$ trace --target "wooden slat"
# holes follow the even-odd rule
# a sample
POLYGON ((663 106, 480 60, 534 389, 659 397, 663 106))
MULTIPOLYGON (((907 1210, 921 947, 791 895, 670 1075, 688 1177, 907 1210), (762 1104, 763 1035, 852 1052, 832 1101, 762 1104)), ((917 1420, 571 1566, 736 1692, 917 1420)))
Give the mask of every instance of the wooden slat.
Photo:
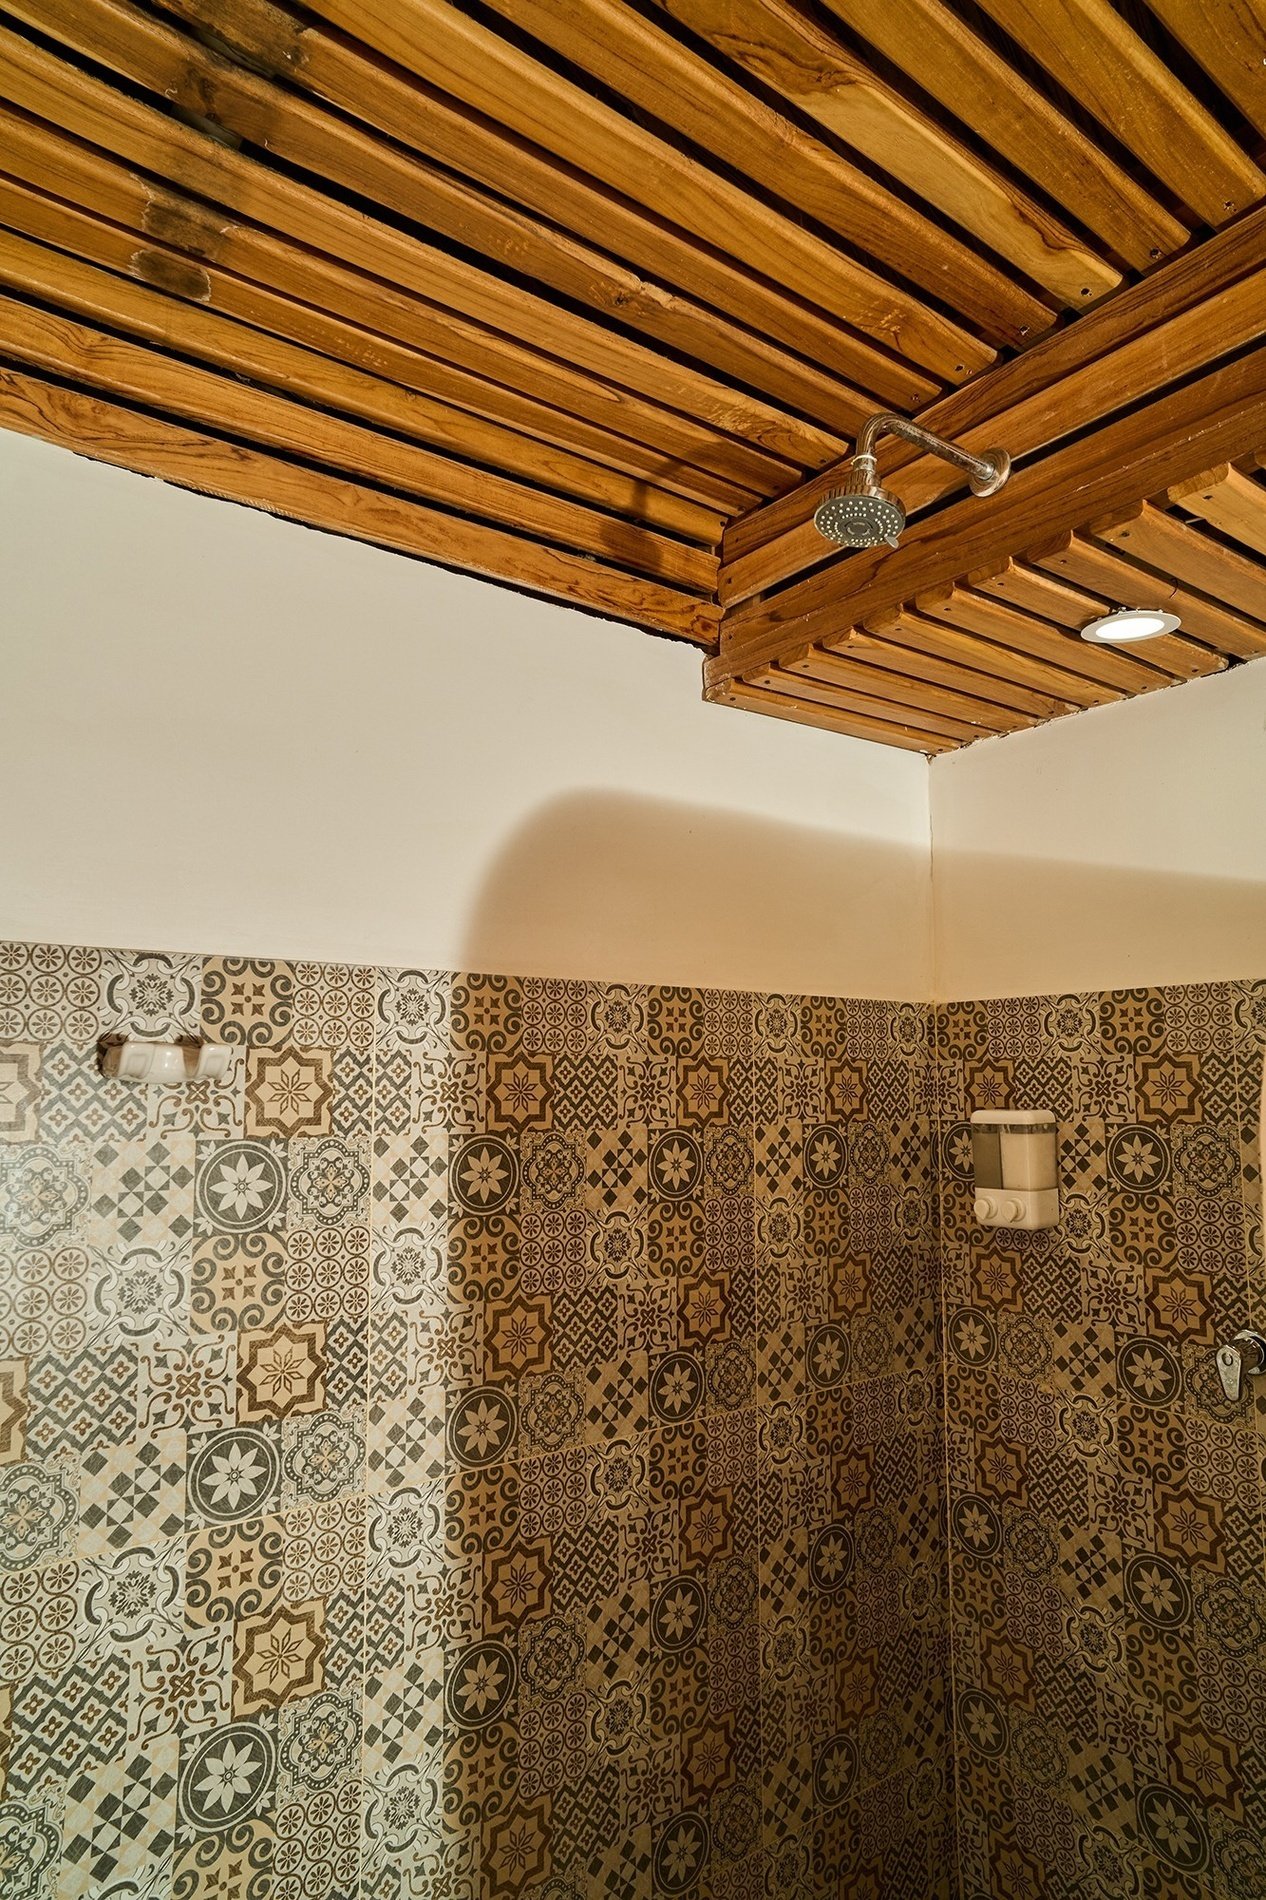
POLYGON ((843 336, 840 326, 741 267, 645 213, 626 197, 587 178, 313 23, 263 0, 158 0, 164 10, 226 45, 250 64, 302 88, 460 175, 536 213, 557 233, 574 232, 602 250, 601 268, 591 278, 584 298, 610 317, 652 334, 832 429, 851 433, 876 400, 875 376, 886 382, 892 368, 874 349, 843 336), (635 267, 622 270, 607 252, 635 267), (652 272, 663 282, 648 282, 639 273, 652 272))
POLYGON ((940 0, 825 0, 833 12, 1008 160, 1135 268, 1143 268, 1184 244, 1186 229, 999 56, 940 0))
POLYGON ((708 695, 715 704, 774 717, 848 736, 933 755, 953 748, 952 742, 942 742, 902 726, 852 717, 800 700, 739 682, 732 682, 724 695, 708 695))
POLYGON ((846 690, 859 692, 896 705, 946 715, 983 731, 1009 731, 1033 723, 1027 716, 1004 709, 993 703, 892 673, 858 660, 855 645, 851 642, 843 654, 827 653, 815 648, 803 659, 785 659, 781 664, 782 672, 846 690))
MULTIPOLYGON (((137 403, 262 447, 320 463, 352 476, 512 528, 526 535, 598 555, 611 565, 630 568, 679 588, 710 596, 714 587, 716 558, 636 527, 296 402, 204 369, 0 294, 0 351, 10 359, 111 396, 137 403)), ((6 240, 0 235, 0 284, 11 280, 5 261, 6 240)))
MULTIPOLYGON (((1056 576, 1092 590, 1111 605, 1166 605, 1173 593, 1172 583, 1164 580, 1149 585, 1149 577, 1117 553, 1082 535, 1069 535, 1031 555, 1033 564, 1056 576)), ((1172 636, 1148 640, 1138 656, 1150 665, 1162 667, 1179 678, 1197 678, 1220 670, 1227 664, 1222 652, 1208 652, 1192 640, 1172 636)))
POLYGON ((1266 5, 1258 0, 1149 0, 1151 9, 1203 67, 1258 131, 1266 134, 1266 5))
POLYGON ((838 684, 827 683, 799 672, 791 673, 777 666, 755 674, 753 684, 777 691, 785 691, 800 699, 863 717, 900 722, 917 731, 925 731, 938 738, 961 742, 983 736, 980 728, 968 722, 928 710, 910 698, 896 710, 888 700, 838 684))
MULTIPOLYGON (((593 464, 566 455, 352 366, 94 267, 43 244, 29 243, 6 228, 9 212, 22 201, 17 189, 0 177, 0 282, 86 317, 96 317, 127 334, 221 368, 478 463, 491 462, 588 502, 635 517, 641 504, 637 487, 593 464)), ((684 500, 663 494, 658 509, 669 527, 707 542, 711 517, 684 500)), ((80 235, 87 220, 65 207, 48 205, 52 224, 66 236, 80 235)), ((630 524, 595 515, 594 522, 621 528, 630 524)), ((503 478, 488 474, 495 488, 503 478)))
MULTIPOLYGON (((466 181, 454 177, 209 51, 187 35, 154 20, 124 0, 87 0, 95 23, 95 48, 118 72, 245 141, 413 222, 423 229, 463 245, 569 299, 611 315, 642 288, 637 278, 596 248, 520 213, 466 181)), ((844 450, 841 438, 726 388, 701 372, 661 358, 657 399, 726 429, 784 458, 819 463, 844 450)), ((706 362, 712 348, 739 333, 701 306, 648 286, 649 296, 629 310, 626 321, 706 362)), ((647 394, 650 379, 636 368, 630 378, 623 355, 626 339, 617 335, 607 372, 647 394)), ((39 0, 33 9, 43 19, 51 12, 64 28, 65 7, 39 0)))
POLYGON ((651 581, 638 579, 579 555, 548 549, 505 532, 232 443, 0 366, 0 427, 57 444, 94 459, 402 553, 514 586, 709 646, 716 637, 716 607, 651 581))
MULTIPOLYGON (((1014 680, 902 646, 860 630, 853 630, 836 652, 842 657, 911 679, 944 686, 1005 709, 1045 718, 1066 710, 1066 703, 1021 685, 1014 680)), ((809 654, 820 654, 821 649, 809 648, 809 654)), ((981 665, 988 665, 987 649, 981 665)))
POLYGON ((985 637, 1062 669, 1077 682, 1067 695, 1081 705, 1101 704, 1143 687, 1145 680, 1136 668, 1110 651, 1091 648, 1085 643, 1074 640, 1065 632, 963 587, 954 586, 943 590, 927 590, 916 597, 914 604, 919 612, 964 631, 985 637))
POLYGON ((1133 560, 1144 564, 1252 619, 1266 624, 1266 569, 1146 502, 1118 517, 1095 520, 1095 536, 1133 560))
MULTIPOLYGON (((921 654, 928 654, 990 674, 1007 683, 1015 683, 1055 701, 1059 711, 1071 711, 1083 703, 1080 697, 1082 683, 1076 676, 1022 652, 958 630, 907 608, 874 616, 864 629, 868 633, 921 654)), ((851 635, 836 644, 845 651, 851 635)))
POLYGON ((775 658, 786 644, 815 641, 895 607, 915 589, 935 588, 1059 534, 1078 531, 1086 521, 1130 505, 1137 495, 1165 489, 1194 469, 1241 457, 1266 435, 1266 347, 1259 348, 1014 473, 1005 489, 984 504, 972 498, 912 524, 898 548, 860 551, 814 573, 774 598, 728 612, 721 662, 740 672, 775 658))
MULTIPOLYGON (((660 7, 758 80, 791 100, 798 108, 1021 271, 1065 306, 1080 309, 1086 299, 1107 293, 1119 283, 1121 274, 1023 191, 891 87, 813 19, 784 0, 656 0, 660 7)), ((1050 325, 1048 312, 1029 320, 1024 333, 1035 335, 1050 325)))
MULTIPOLYGON (((1258 268, 1236 282, 1222 285, 1219 272, 1210 275, 1217 288, 1206 300, 1097 354, 1092 316, 925 413, 921 420, 937 432, 979 452, 1002 443, 1018 461, 1147 396, 1266 332, 1266 217, 1255 228, 1258 268), (972 420, 965 413, 968 398, 992 408, 986 421, 972 420), (1050 379, 1020 395, 1021 375, 1031 385, 1035 372, 1050 379)), ((812 509, 841 479, 838 468, 813 477, 725 532, 722 600, 729 607, 790 576, 824 564, 833 551, 812 526, 812 509), (752 547, 751 523, 760 520, 790 523, 775 539, 762 539, 752 547)), ((909 445, 881 447, 881 475, 913 515, 963 484, 961 474, 936 457, 912 456, 909 445)))
MULTIPOLYGON (((1266 177, 1107 0, 980 0, 993 19, 1116 136, 1123 136, 1131 152, 1201 220, 1215 227, 1260 199, 1266 190, 1266 177)), ((1195 0, 1192 12, 1209 5, 1209 0, 1195 0)))
POLYGON ((1266 555, 1266 487, 1240 470, 1224 463, 1219 469, 1208 471, 1198 479, 1170 488, 1167 500, 1181 513, 1195 515, 1219 532, 1260 554, 1266 555))
MULTIPOLYGON (((521 339, 541 354, 539 385, 565 384, 568 404, 581 414, 619 416, 621 428, 665 453, 748 487, 784 486, 789 465, 722 432, 722 422, 708 428, 655 400, 665 389, 662 355, 474 267, 213 140, 70 67, 19 36, 0 30, 0 90, 16 104, 165 177, 241 215, 252 215, 294 240, 391 281, 397 287, 489 326, 484 334, 521 339)), ((22 17, 50 32, 62 32, 70 46, 108 60, 114 44, 109 29, 120 15, 114 0, 21 0, 22 17)), ((721 415, 736 418, 733 391, 714 385, 721 415)))
POLYGON ((7 168, 101 214, 90 218, 37 192, 1 179, 2 219, 10 228, 145 282, 166 295, 213 309, 280 336, 295 339, 492 427, 482 458, 710 543, 720 528, 719 512, 736 493, 726 484, 491 378, 494 368, 531 381, 528 353, 487 347, 485 334, 367 278, 172 191, 158 188, 91 149, 0 107, 0 143, 7 168), (527 440, 527 450, 507 447, 510 428, 527 440), (456 364, 426 351, 430 348, 461 359, 456 364))
POLYGON ((919 301, 730 181, 614 110, 585 87, 571 83, 444 0, 318 0, 312 11, 453 96, 624 193, 679 227, 683 227, 890 348, 941 380, 958 381, 990 360, 992 353, 919 301))
MULTIPOLYGON (((1038 616, 1079 635, 1082 629, 1120 603, 1110 596, 1093 595, 1026 562, 1008 560, 994 570, 982 570, 967 577, 974 589, 1021 611, 1038 616)), ((1172 680, 1196 677, 1208 670, 1208 656, 1182 636, 1161 636, 1127 652, 1129 661, 1142 670, 1135 690, 1148 690, 1141 676, 1153 673, 1152 686, 1169 684, 1172 680)))
POLYGON ((1052 322, 1047 306, 968 246, 775 110, 760 93, 750 90, 622 0, 490 0, 500 14, 644 110, 894 272, 951 304, 971 326, 998 342, 1015 342, 1052 322))

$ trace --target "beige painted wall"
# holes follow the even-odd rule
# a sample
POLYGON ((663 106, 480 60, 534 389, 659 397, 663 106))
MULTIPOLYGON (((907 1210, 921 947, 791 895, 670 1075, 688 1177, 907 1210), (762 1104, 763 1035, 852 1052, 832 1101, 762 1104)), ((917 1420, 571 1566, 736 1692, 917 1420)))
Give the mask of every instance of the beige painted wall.
POLYGON ((0 699, 4 707, 5 822, 0 827, 0 937, 895 997, 926 997, 930 982, 927 768, 922 758, 702 705, 697 651, 81 460, 51 447, 0 433, 0 699))
POLYGON ((1256 662, 1207 680, 1056 721, 1030 732, 988 741, 934 761, 930 774, 934 866, 935 994, 943 999, 1189 982, 1258 974, 1266 968, 1266 662, 1256 662))

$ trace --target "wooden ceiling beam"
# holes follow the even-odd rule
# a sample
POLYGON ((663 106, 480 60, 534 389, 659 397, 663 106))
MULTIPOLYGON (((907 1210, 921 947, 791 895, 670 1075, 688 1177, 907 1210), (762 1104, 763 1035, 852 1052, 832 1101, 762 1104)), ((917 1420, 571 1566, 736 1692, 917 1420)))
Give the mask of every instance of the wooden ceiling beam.
POLYGON ((912 603, 921 614, 1054 666, 1068 675, 1073 684, 1065 688, 1065 697, 1082 706, 1107 703, 1137 689, 1141 680, 1129 663, 1110 651, 1098 656, 1062 631, 960 585, 921 592, 912 603))
MULTIPOLYGON (((491 473, 242 381, 239 373, 226 376, 0 293, 0 352, 11 361, 263 448, 327 466, 351 477, 513 529, 530 537, 598 556, 611 566, 629 569, 682 590, 710 598, 715 590, 715 556, 491 473)), ((0 233, 0 284, 13 281, 6 255, 12 246, 0 233)))
POLYGON ((714 642, 718 615, 715 606, 649 580, 636 578, 581 555, 545 547, 506 532, 135 411, 0 365, 0 427, 57 444, 87 457, 467 573, 512 584, 524 590, 709 646, 714 642))
POLYGON ((994 565, 1038 543, 1082 528, 1087 520, 1107 515, 1222 459, 1239 459, 1266 439, 1266 346, 1259 347, 1020 469, 986 507, 971 497, 912 524, 898 548, 860 551, 767 600, 729 614, 720 657, 710 665, 708 684, 771 661, 788 645, 807 642, 829 645, 853 626, 900 605, 910 595, 958 580, 963 574, 994 565))
MULTIPOLYGON (((1170 606, 1176 591, 1171 581, 1151 575, 1111 549, 1081 534, 1070 534, 1031 554, 1032 564, 1063 581, 1093 590, 1108 606, 1170 606)), ((1177 679, 1191 679, 1224 669, 1227 661, 1222 651, 1207 651, 1194 640, 1175 635, 1148 640, 1138 653, 1139 661, 1165 670, 1177 679)), ((1200 636, 1195 621, 1183 622, 1193 635, 1200 636)))
POLYGON ((749 178, 885 268, 953 306, 967 324, 996 343, 1015 343, 1052 325, 1053 311, 1016 279, 807 132, 726 71, 621 0, 489 0, 503 16, 703 150, 749 178))
POLYGON ((870 267, 743 190, 740 186, 604 103, 591 89, 571 82, 444 0, 315 0, 314 13, 466 104, 641 203, 645 208, 752 268, 925 371, 940 383, 959 382, 994 359, 994 352, 956 324, 870 267))
MULTIPOLYGON (((1132 153, 1201 221, 1217 228, 1266 194, 1266 176, 1107 0, 980 0, 986 12, 1113 135, 1123 137, 1132 153)), ((1203 10, 1208 0, 1196 0, 1192 11, 1203 10)))
MULTIPOLYGON (((813 18, 785 0, 655 0, 661 9, 759 82, 777 92, 805 114, 1023 274, 1065 308, 1082 309, 1086 300, 1104 295, 1120 282, 1122 273, 1014 183, 884 81, 813 18)), ((1033 336, 1049 326, 1048 316, 1027 328, 1033 336)))
MULTIPOLYGON (((1110 610, 1112 600, 1094 597, 1027 562, 1007 561, 994 571, 984 570, 966 577, 971 588, 1004 606, 1055 624, 1080 639, 1081 629, 1110 610)), ((1208 669, 1208 656, 1196 643, 1178 636, 1164 636, 1137 649, 1108 649, 1109 677, 1118 682, 1126 678, 1118 663, 1124 660, 1129 670, 1129 691, 1145 691, 1178 679, 1196 677, 1208 669)))
POLYGON ((934 754, 954 749, 953 742, 936 740, 900 724, 854 717, 772 691, 737 682, 725 703, 739 710, 775 717, 842 735, 927 754, 934 754))
POLYGON ((944 714, 987 732, 1009 731, 1033 723, 1027 715, 971 695, 945 689, 905 674, 893 673, 859 658, 851 646, 846 654, 830 654, 813 648, 803 659, 786 659, 780 664, 784 672, 830 686, 861 692, 901 707, 909 706, 935 714, 944 714))
POLYGON ((1189 51, 1259 133, 1266 134, 1266 14, 1264 0, 1216 0, 1216 4, 1193 4, 1193 0, 1149 0, 1150 9, 1189 51))
POLYGON ((1157 200, 991 48, 941 0, 825 0, 829 9, 959 120, 987 142, 1130 265, 1141 270, 1182 246, 1189 232, 1157 200))
MULTIPOLYGON (((933 431, 980 451, 1002 443, 1019 461, 1266 334, 1266 211, 1258 211, 1236 229, 1115 298, 1068 329, 922 412, 919 419, 933 431)), ((813 509, 840 481, 844 465, 836 465, 728 526, 724 539, 723 602, 729 607, 838 557, 812 526, 813 509)), ((959 472, 901 442, 881 443, 879 472, 913 516, 962 485, 959 472)))
MULTIPOLYGON (((1060 713, 1075 710, 1081 703, 1082 683, 1077 676, 1032 655, 962 631, 907 607, 874 616, 859 632, 892 642, 921 654, 930 654, 993 676, 1006 683, 1016 684, 1052 700, 1060 713)), ((854 634, 836 648, 846 652, 854 634)))
POLYGON ((632 200, 558 162, 554 158, 310 20, 265 0, 158 0, 164 11, 228 47, 247 64, 338 108, 403 145, 543 218, 547 234, 575 233, 604 254, 585 287, 584 298, 607 317, 641 330, 813 419, 825 428, 852 433, 883 387, 922 381, 765 280, 642 211, 632 200), (634 267, 620 269, 610 254, 634 267))
MULTIPOLYGON (((727 432, 720 418, 737 427, 745 405, 738 393, 714 383, 710 403, 707 378, 682 372, 701 413, 718 412, 703 423, 664 404, 671 393, 685 400, 685 384, 675 379, 661 354, 554 305, 247 156, 67 65, 17 34, 0 30, 0 89, 14 104, 162 176, 176 176, 185 187, 240 216, 252 216, 288 237, 416 295, 486 327, 484 332, 540 353, 540 383, 565 385, 570 405, 594 420, 604 412, 626 432, 669 455, 751 489, 785 487, 793 465, 727 432)), ((22 19, 94 58, 124 64, 117 37, 126 30, 131 51, 139 28, 120 0, 15 0, 22 19)))
POLYGON ((825 683, 803 675, 785 672, 781 667, 773 667, 757 673, 752 683, 767 690, 784 693, 797 699, 880 722, 899 723, 912 730, 925 732, 937 739, 960 743, 982 735, 981 730, 968 722, 928 711, 911 698, 897 709, 888 701, 860 691, 847 690, 841 685, 825 683))
POLYGON ((1179 513, 1194 515, 1222 534, 1261 555, 1266 556, 1266 488, 1250 475, 1228 464, 1169 490, 1167 500, 1179 513))
POLYGON ((1266 624, 1266 569, 1148 502, 1144 502, 1107 518, 1095 515, 1092 532, 1100 539, 1134 561, 1145 565, 1257 622, 1266 624))
MULTIPOLYGON (((226 218, 207 204, 154 184, 89 147, 0 106, 0 136, 8 171, 28 182, 20 186, 0 175, 1 218, 11 229, 122 273, 174 299, 213 309, 320 351, 539 444, 525 472, 548 467, 555 486, 643 514, 648 521, 711 543, 735 489, 497 379, 493 370, 529 383, 527 354, 486 344, 475 327, 444 319, 443 313, 254 226, 226 218), (592 491, 585 486, 587 470, 593 469, 592 491)), ((498 453, 483 458, 503 466, 498 453)))
MULTIPOLYGON (((974 666, 942 659, 862 630, 855 630, 838 653, 823 658, 841 657, 894 674, 942 686, 1008 710, 1026 713, 1036 718, 1046 718, 1067 710, 1067 703, 984 669, 988 664, 987 652, 980 655, 980 671, 974 666)), ((822 649, 809 648, 809 656, 822 655, 822 649)))
MULTIPOLYGON (((389 431, 479 466, 496 486, 504 473, 609 512, 594 519, 607 522, 613 513, 711 547, 719 536, 720 520, 687 500, 642 484, 346 362, 222 313, 221 298, 205 305, 172 297, 126 275, 134 244, 123 232, 110 247, 111 228, 52 201, 40 201, 0 176, 0 283, 84 318, 98 320, 123 333, 389 431), (15 215, 24 225, 40 227, 51 242, 31 242, 16 234, 15 215), (110 271, 81 260, 88 252, 105 253, 110 271)), ((245 297, 240 307, 243 318, 279 315, 245 297)), ((159 252, 165 268, 174 277, 182 261, 175 252, 159 252)), ((330 341, 347 342, 332 323, 330 341)))

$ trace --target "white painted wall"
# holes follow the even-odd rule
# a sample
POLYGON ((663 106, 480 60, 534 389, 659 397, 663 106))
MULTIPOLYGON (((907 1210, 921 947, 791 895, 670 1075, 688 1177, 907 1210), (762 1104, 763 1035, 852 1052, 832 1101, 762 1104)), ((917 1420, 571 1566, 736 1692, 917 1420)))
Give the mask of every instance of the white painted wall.
POLYGON ((930 983, 927 769, 921 758, 702 704, 696 651, 105 467, 11 434, 0 434, 0 664, 5 802, 0 834, 0 937, 868 995, 925 997, 930 983))
POLYGON ((935 994, 943 999, 1211 980, 1266 972, 1266 662, 1258 661, 1203 681, 1069 717, 1026 733, 983 742, 935 760, 930 771, 934 870, 935 994))

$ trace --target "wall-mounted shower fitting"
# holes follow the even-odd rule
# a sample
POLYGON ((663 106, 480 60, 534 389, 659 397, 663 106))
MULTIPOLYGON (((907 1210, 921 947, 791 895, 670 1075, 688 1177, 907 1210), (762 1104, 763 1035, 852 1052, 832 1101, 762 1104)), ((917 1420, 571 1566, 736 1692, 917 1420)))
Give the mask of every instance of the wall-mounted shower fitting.
POLYGON ((1060 1215, 1057 1176, 1057 1124, 1053 1113, 1045 1110, 982 1110, 971 1116, 973 1164, 975 1187, 974 1215, 979 1225, 1034 1230, 1055 1226, 1060 1215))
POLYGON ((999 448, 977 457, 895 413, 883 412, 869 418, 861 430, 844 484, 821 502, 813 515, 814 526, 824 538, 845 547, 870 548, 884 543, 896 548, 907 518, 902 503, 878 482, 876 474, 875 445, 881 434, 894 434, 944 459, 965 472, 972 492, 979 496, 990 496, 1005 483, 1010 472, 1010 457, 999 448))

